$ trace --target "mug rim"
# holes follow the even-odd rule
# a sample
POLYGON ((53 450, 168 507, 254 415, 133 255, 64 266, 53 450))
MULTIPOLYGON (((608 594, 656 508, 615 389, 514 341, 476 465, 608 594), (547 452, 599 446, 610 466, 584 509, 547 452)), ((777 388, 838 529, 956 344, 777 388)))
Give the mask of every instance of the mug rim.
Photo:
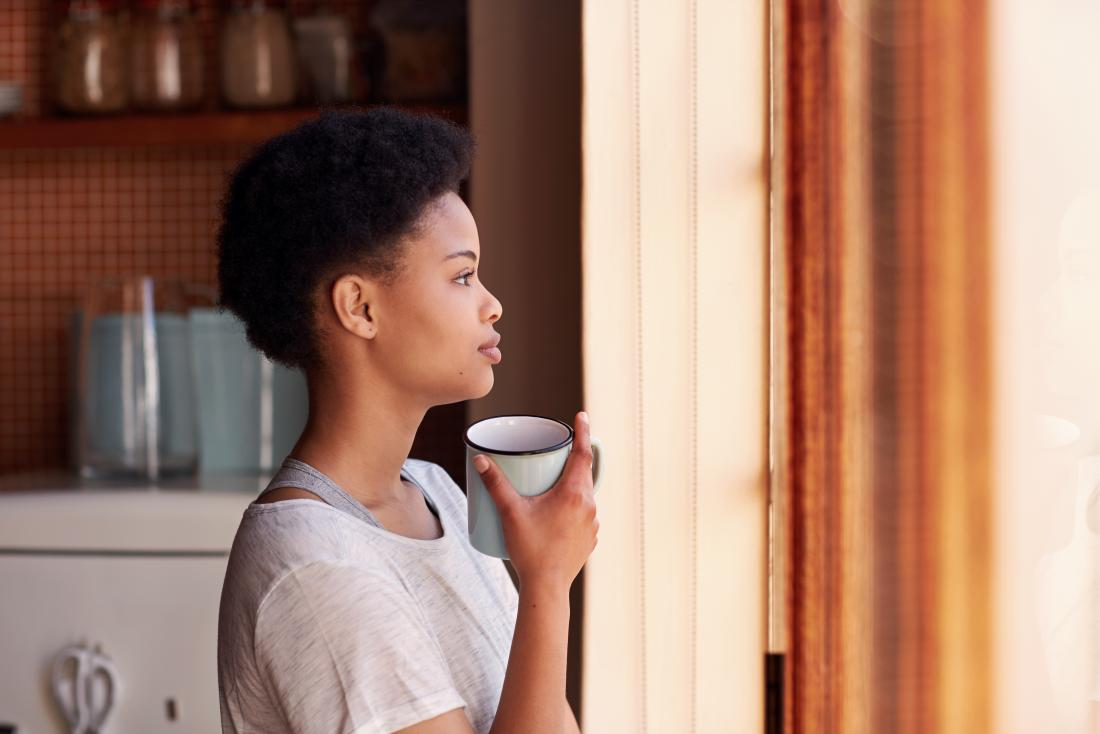
POLYGON ((553 452, 562 448, 572 442, 574 435, 574 430, 570 425, 556 418, 547 416, 528 414, 501 414, 483 418, 467 426, 464 431, 463 439, 466 446, 485 453, 504 455, 534 455, 553 452), (469 438, 469 431, 476 426, 483 422, 501 418, 535 418, 555 422, 565 427, 568 433, 567 437, 558 443, 551 446, 538 449, 524 450, 491 449, 478 444, 469 438))

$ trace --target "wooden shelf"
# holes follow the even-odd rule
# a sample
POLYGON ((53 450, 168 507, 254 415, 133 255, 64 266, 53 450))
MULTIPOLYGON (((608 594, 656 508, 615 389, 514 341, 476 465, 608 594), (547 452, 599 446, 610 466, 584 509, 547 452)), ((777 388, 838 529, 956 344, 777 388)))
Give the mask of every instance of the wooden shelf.
MULTIPOLYGON (((319 114, 320 108, 309 107, 266 111, 239 111, 181 114, 141 114, 89 117, 27 119, 0 122, 0 149, 36 149, 81 147, 122 148, 164 146, 231 146, 256 144, 319 114)), ((402 109, 439 115, 461 124, 467 124, 466 104, 394 104, 402 109)), ((359 109, 367 109, 373 105, 359 105, 359 109)))

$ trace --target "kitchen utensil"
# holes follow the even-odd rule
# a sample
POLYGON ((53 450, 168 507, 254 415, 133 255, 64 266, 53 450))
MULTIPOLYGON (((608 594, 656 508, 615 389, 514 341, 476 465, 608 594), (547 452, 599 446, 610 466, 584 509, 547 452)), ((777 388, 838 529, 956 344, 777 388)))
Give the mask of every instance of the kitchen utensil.
POLYGON ((71 734, 99 734, 114 704, 119 684, 119 677, 111 661, 102 654, 98 646, 92 650, 83 645, 71 645, 62 649, 53 660, 50 679, 53 698, 66 720, 71 734))

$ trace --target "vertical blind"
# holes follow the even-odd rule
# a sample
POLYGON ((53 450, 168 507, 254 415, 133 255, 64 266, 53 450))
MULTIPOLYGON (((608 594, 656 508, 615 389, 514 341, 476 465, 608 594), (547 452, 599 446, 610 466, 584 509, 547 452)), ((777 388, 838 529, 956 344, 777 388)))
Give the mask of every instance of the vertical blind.
POLYGON ((766 571, 768 282, 767 4, 742 0, 602 0, 584 3, 583 64, 582 336, 585 403, 606 450, 605 476, 598 497, 601 539, 586 567, 582 707, 582 730, 597 732, 666 732, 761 731, 763 724, 766 571))

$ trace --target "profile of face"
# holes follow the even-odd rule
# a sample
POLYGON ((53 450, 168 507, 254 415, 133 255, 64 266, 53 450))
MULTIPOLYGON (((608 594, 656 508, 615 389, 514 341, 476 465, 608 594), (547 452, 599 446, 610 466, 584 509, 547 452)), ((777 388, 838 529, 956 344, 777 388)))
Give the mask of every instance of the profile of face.
POLYGON ((429 406, 447 404, 485 396, 493 387, 495 358, 479 349, 498 338, 494 325, 502 316, 502 305, 482 283, 477 272, 481 256, 478 233, 472 213, 458 194, 447 192, 426 209, 416 233, 405 240, 403 275, 392 284, 383 284, 363 275, 345 274, 333 283, 330 301, 341 328, 326 327, 344 365, 368 372, 368 379, 401 392, 405 396, 429 406))

